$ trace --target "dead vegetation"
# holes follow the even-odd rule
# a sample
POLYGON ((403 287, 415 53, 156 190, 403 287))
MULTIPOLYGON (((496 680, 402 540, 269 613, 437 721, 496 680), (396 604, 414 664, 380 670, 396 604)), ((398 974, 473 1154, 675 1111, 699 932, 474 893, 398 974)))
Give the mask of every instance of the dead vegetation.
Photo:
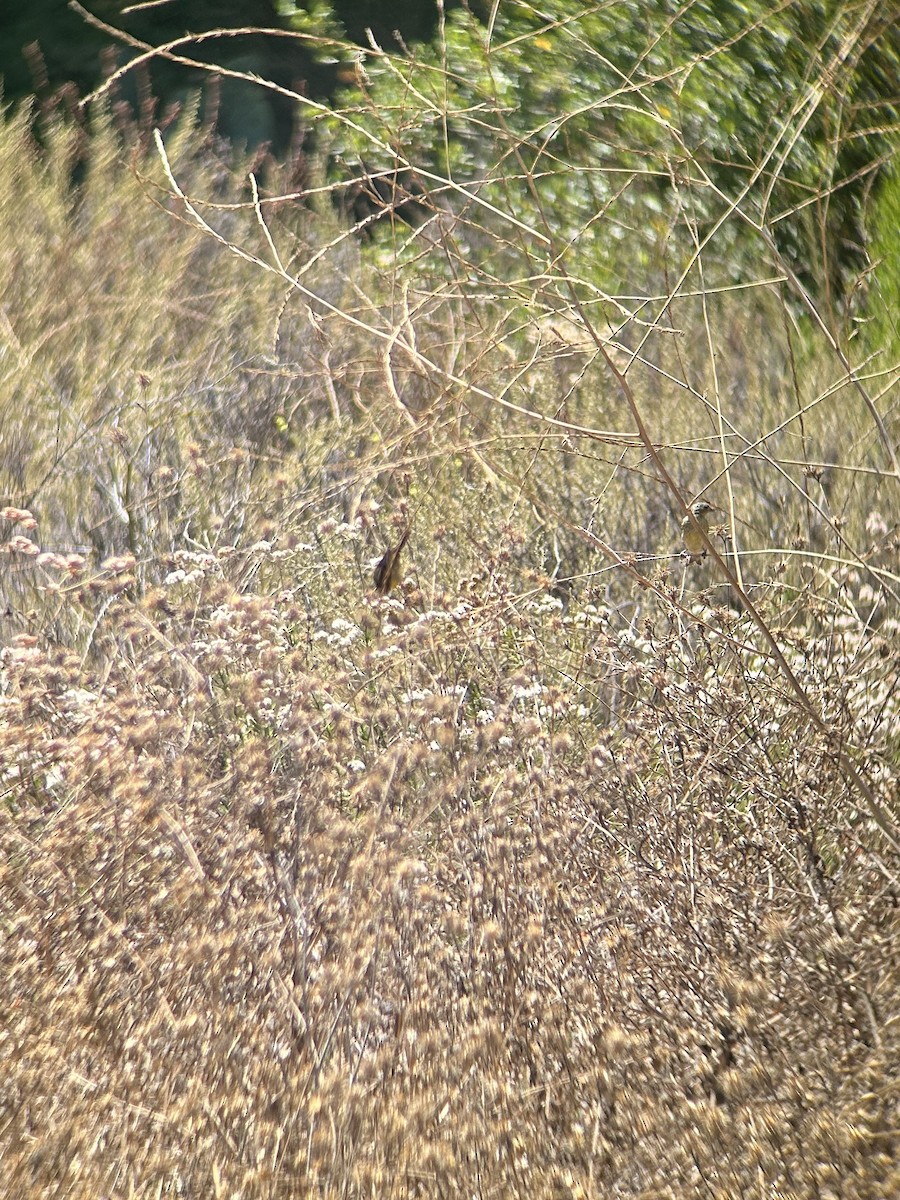
MULTIPOLYGON (((361 245, 329 206, 266 205, 184 132, 127 171, 112 128, 96 131, 92 171, 76 202, 64 173, 65 125, 39 154, 21 120, 2 128, 2 322, 0 630, 0 1190, 11 1196, 460 1197, 880 1200, 899 1193, 897 784, 900 722, 896 478, 868 406, 814 327, 803 330, 780 285, 672 300, 649 336, 576 312, 542 280, 529 296, 453 272, 475 231, 416 242, 416 230, 378 230, 361 245), (711 556, 694 565, 679 557, 683 504, 708 494, 724 511, 711 556), (372 568, 409 527, 399 588, 376 596, 372 568), (545 332, 563 309, 578 361, 545 332)), ((896 403, 879 396, 887 436, 896 440, 896 403)))

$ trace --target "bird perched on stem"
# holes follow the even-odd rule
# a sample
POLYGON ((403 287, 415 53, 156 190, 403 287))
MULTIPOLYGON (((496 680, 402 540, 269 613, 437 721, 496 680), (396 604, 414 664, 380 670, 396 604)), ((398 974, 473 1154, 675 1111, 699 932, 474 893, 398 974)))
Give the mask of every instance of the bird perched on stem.
POLYGON ((411 530, 407 528, 394 548, 389 546, 377 564, 373 573, 373 580, 377 593, 382 596, 386 595, 396 586, 400 579, 400 555, 409 537, 411 530))
POLYGON ((681 523, 682 535, 685 550, 691 562, 697 562, 706 557, 707 549, 703 534, 709 534, 711 520, 710 514, 718 510, 715 506, 705 501, 698 501, 691 506, 689 514, 684 517, 681 523))

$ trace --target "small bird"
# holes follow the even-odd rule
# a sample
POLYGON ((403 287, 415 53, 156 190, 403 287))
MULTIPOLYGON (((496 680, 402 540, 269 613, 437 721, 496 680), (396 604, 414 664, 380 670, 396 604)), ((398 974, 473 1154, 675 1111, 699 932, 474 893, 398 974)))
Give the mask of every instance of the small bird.
POLYGON ((703 536, 703 532, 708 535, 710 527, 710 513, 717 511, 716 507, 705 501, 698 501, 691 506, 689 514, 684 517, 681 523, 682 534, 685 550, 691 562, 697 562, 706 557, 707 549, 703 536))
POLYGON ((400 579, 400 555, 409 537, 411 530, 407 527, 396 547, 388 547, 376 566, 373 573, 373 579, 377 593, 382 596, 386 595, 396 586, 400 579))

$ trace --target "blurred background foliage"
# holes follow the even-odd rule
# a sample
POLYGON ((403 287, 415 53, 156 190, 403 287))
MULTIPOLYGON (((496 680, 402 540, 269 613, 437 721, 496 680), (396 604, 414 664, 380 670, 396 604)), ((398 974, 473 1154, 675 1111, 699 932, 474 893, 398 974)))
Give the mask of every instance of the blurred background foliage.
MULTIPOLYGON (((579 265, 591 254, 606 280, 633 281, 636 267, 659 260, 659 243, 671 240, 676 223, 692 228, 696 245, 735 208, 744 220, 731 222, 755 271, 761 246, 752 230, 764 227, 789 266, 826 306, 850 298, 865 266, 863 210, 880 169, 896 145, 900 108, 900 33, 894 4, 676 4, 663 0, 582 8, 557 0, 537 8, 523 3, 499 6, 487 32, 464 11, 449 17, 446 44, 424 46, 403 65, 366 60, 365 99, 357 114, 368 135, 384 135, 390 121, 396 148, 411 162, 431 162, 452 179, 486 180, 481 196, 504 208, 519 185, 528 215, 563 248, 577 241, 579 265), (498 142, 508 150, 498 159, 498 142)), ((742 257, 719 237, 727 282, 743 277, 742 257)))
MULTIPOLYGON (((742 278, 742 256, 730 250, 735 237, 755 267, 761 247, 754 228, 763 227, 786 263, 830 315, 867 293, 866 227, 896 227, 896 207, 880 170, 896 148, 900 105, 900 29, 892 0, 819 0, 801 5, 760 1, 677 4, 670 0, 577 7, 562 0, 542 4, 465 5, 406 0, 395 4, 238 0, 222 3, 186 0, 145 8, 100 0, 89 6, 97 18, 152 46, 213 29, 258 27, 303 33, 303 40, 265 35, 215 38, 180 50, 199 63, 218 64, 336 106, 353 117, 327 125, 289 98, 240 79, 221 79, 209 99, 210 73, 155 59, 148 73, 126 75, 118 94, 138 109, 156 97, 156 114, 189 104, 192 92, 203 87, 219 133, 248 149, 266 142, 281 157, 328 150, 339 172, 354 173, 357 157, 378 170, 408 161, 453 183, 477 181, 481 200, 523 208, 523 220, 549 225, 559 250, 578 240, 579 273, 590 286, 614 290, 660 261, 660 244, 667 246, 666 269, 676 268, 734 206, 742 217, 718 243, 724 283, 742 278), (679 249, 674 226, 694 231, 679 249), (888 213, 871 216, 872 199, 888 206, 888 213)), ((60 0, 43 1, 9 13, 0 36, 0 63, 7 101, 35 91, 46 100, 69 81, 82 96, 136 51, 90 24, 60 0)))
MULTIPOLYGON (((426 40, 433 35, 437 21, 437 7, 421 0, 398 0, 389 7, 367 0, 349 0, 331 7, 316 0, 301 6, 282 0, 179 0, 148 6, 124 4, 121 0, 91 0, 85 7, 103 22, 147 43, 159 45, 192 33, 243 28, 285 30, 297 28, 320 34, 333 32, 364 43, 370 27, 378 40, 397 48, 396 31, 404 41, 426 40)), ((128 52, 108 34, 90 24, 64 0, 38 0, 25 6, 5 0, 0 28, 0 68, 7 100, 18 100, 35 91, 49 93, 71 81, 82 95, 98 84, 113 58, 120 63, 128 52)), ((201 61, 254 72, 287 87, 294 86, 317 97, 332 95, 339 79, 340 63, 315 54, 298 42, 249 36, 213 39, 190 51, 201 61)), ((249 99, 250 89, 235 89, 235 95, 220 110, 225 133, 249 144, 267 139, 283 151, 290 145, 293 114, 289 105, 270 94, 249 99)), ((184 100, 186 94, 206 81, 204 74, 157 60, 151 70, 152 91, 166 103, 184 100)), ((449 0, 448 10, 459 0, 449 0)))

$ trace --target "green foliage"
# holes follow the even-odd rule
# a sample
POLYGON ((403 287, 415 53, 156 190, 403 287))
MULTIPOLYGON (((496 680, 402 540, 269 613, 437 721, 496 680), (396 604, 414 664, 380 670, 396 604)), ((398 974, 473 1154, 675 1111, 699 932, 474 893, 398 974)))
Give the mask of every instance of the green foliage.
MULTIPOLYGON (((652 261, 654 240, 682 226, 684 244, 707 231, 737 204, 749 223, 767 226, 802 278, 826 298, 859 266, 860 201, 897 128, 900 36, 889 20, 888 5, 731 3, 676 6, 665 1, 575 7, 560 0, 536 8, 524 3, 499 6, 487 31, 466 12, 453 13, 441 44, 421 47, 410 57, 368 55, 361 97, 346 96, 346 112, 360 129, 343 125, 345 150, 388 167, 391 154, 476 189, 479 196, 552 238, 555 251, 569 254, 598 286, 630 276, 652 261), (628 264, 616 247, 627 238, 628 264)), ((761 245, 747 226, 739 239, 747 263, 757 259, 761 245)))
POLYGON ((311 37, 340 40, 344 35, 344 31, 332 10, 332 6, 325 0, 308 0, 300 6, 291 0, 280 0, 277 6, 279 15, 295 31, 311 37))
POLYGON ((870 225, 870 255, 872 269, 868 282, 864 312, 867 322, 865 342, 876 350, 885 350, 893 364, 900 360, 900 253, 900 168, 895 160, 892 170, 886 174, 871 212, 870 225))

